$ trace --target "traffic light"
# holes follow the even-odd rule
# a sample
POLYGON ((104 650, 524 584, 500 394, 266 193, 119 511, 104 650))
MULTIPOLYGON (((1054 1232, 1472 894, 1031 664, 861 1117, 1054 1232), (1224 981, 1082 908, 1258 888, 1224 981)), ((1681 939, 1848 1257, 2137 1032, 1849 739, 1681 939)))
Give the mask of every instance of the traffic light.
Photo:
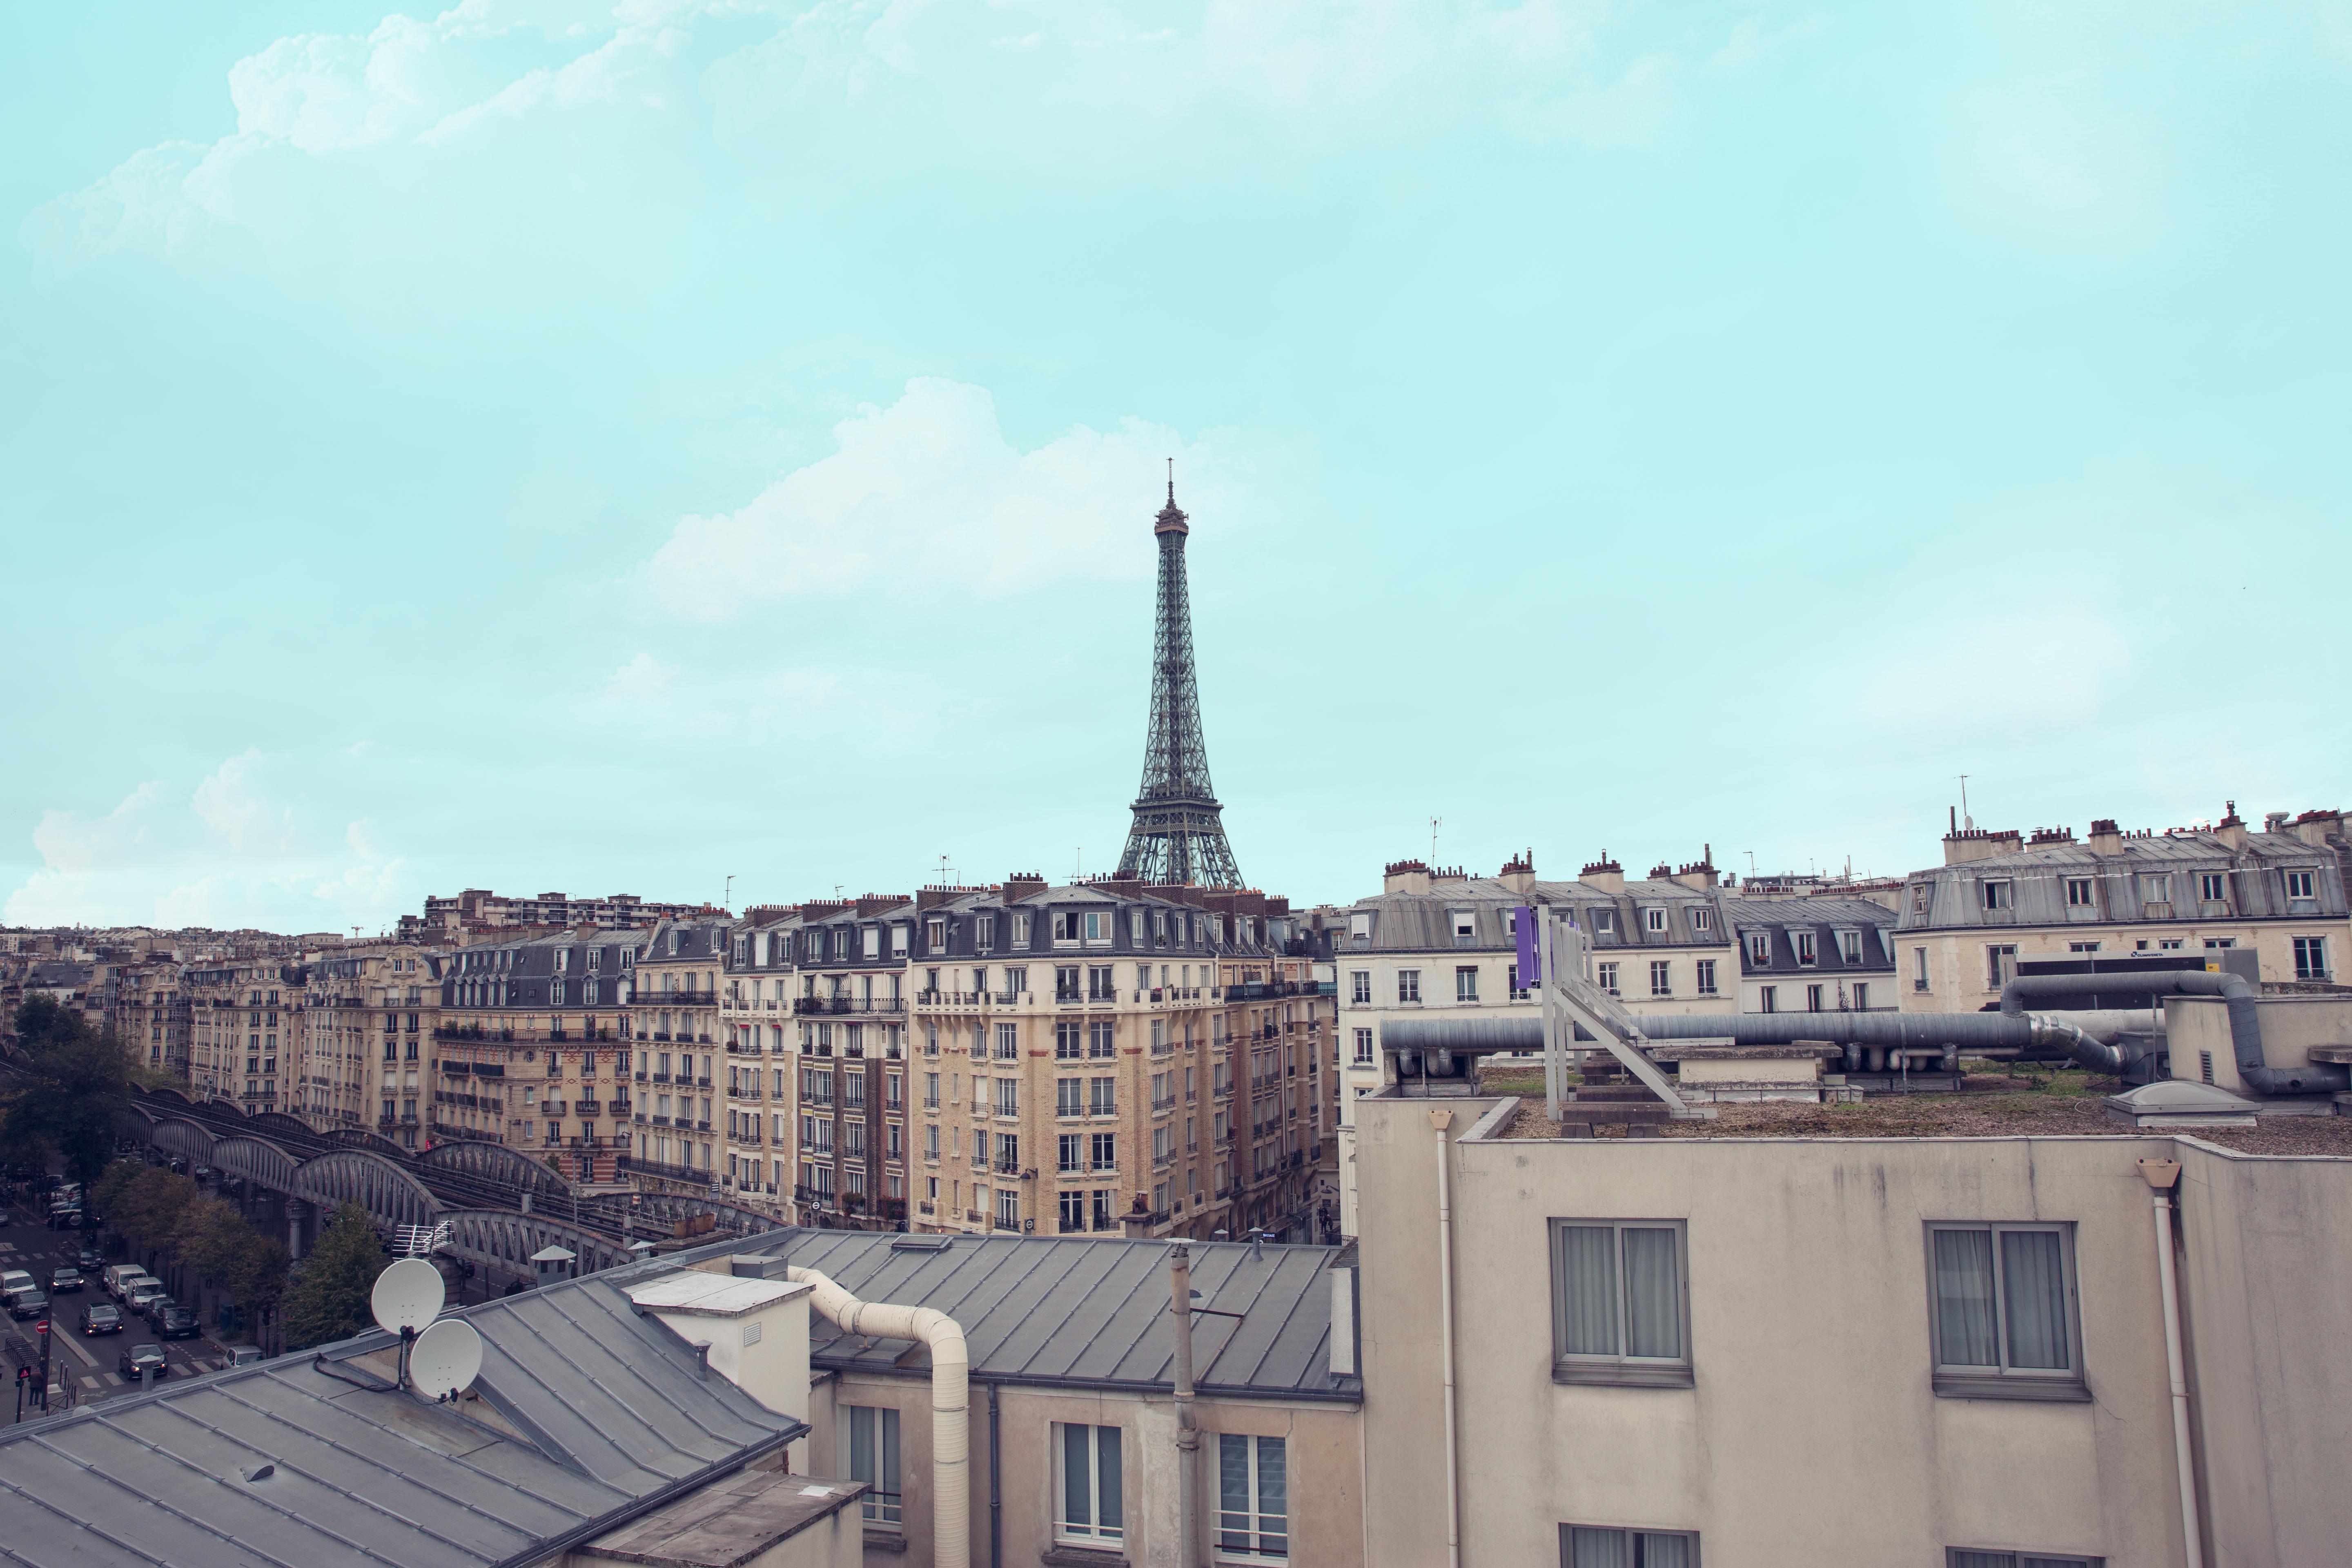
POLYGON ((28 1365, 20 1365, 17 1369, 17 1382, 26 1383, 31 1380, 33 1373, 32 1368, 28 1365))

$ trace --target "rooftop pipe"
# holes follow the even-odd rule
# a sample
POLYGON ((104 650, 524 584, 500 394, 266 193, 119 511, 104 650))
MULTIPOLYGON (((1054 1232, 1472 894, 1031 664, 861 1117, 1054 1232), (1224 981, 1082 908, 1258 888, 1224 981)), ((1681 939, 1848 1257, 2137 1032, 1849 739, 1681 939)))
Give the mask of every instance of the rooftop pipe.
POLYGON ((814 1286, 813 1304, 845 1333, 920 1341, 929 1347, 932 1363, 933 1562, 940 1568, 969 1568, 971 1547, 969 1508, 969 1354, 963 1331, 951 1318, 932 1309, 862 1301, 820 1271, 792 1266, 786 1277, 814 1286))
POLYGON ((2352 1070, 2342 1065, 2311 1064, 2287 1068, 2272 1068, 2265 1060, 2255 989, 2239 975, 2207 971, 2183 970, 2096 975, 2042 975, 2015 977, 2003 985, 2000 1005, 2002 1016, 2020 1016, 2025 997, 2083 994, 2089 992, 2220 996, 2227 1005, 2236 1071, 2250 1089, 2266 1095, 2327 1092, 2352 1088, 2352 1070))

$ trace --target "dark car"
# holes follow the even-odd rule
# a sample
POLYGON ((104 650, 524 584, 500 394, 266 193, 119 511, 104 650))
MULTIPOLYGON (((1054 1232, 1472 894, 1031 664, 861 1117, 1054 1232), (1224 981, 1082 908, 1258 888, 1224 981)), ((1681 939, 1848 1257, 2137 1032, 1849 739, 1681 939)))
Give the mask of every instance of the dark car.
POLYGON ((151 1310, 149 1317, 160 1339, 190 1338, 197 1336, 200 1331, 199 1321, 195 1311, 176 1303, 164 1303, 151 1310))
POLYGON ((124 1325, 121 1310, 110 1303, 93 1303, 81 1308, 81 1331, 85 1336, 121 1332, 124 1325))
POLYGON ((46 1317, 49 1309, 48 1299, 37 1289, 19 1289, 6 1299, 10 1318, 19 1321, 27 1321, 46 1317))
POLYGON ((126 1379, 133 1383, 139 1382, 143 1372, 151 1369, 158 1379, 169 1374, 169 1365, 161 1344, 149 1343, 133 1345, 120 1354, 118 1362, 118 1372, 126 1379))
POLYGON ((50 1228, 64 1230, 79 1229, 82 1226, 84 1219, 82 1211, 78 1207, 69 1207, 51 1211, 47 1223, 50 1228))
POLYGON ((83 1291, 86 1283, 78 1268, 68 1266, 58 1268, 53 1272, 50 1289, 52 1295, 83 1291))
POLYGON ((84 1275, 96 1273, 106 1266, 104 1256, 97 1247, 84 1245, 79 1250, 76 1265, 84 1275))

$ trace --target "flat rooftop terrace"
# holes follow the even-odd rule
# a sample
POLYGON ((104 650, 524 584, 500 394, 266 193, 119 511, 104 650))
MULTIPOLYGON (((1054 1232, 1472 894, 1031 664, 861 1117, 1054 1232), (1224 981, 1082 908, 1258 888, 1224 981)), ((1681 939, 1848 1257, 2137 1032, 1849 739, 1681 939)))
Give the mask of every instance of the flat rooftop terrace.
MULTIPOLYGON (((1975 1076, 1965 1091, 1880 1096, 1844 1105, 1774 1102, 1717 1104, 1713 1120, 1672 1121, 1657 1126, 1654 1136, 1665 1139, 2093 1136, 2166 1138, 2179 1132, 2247 1153, 2352 1156, 2352 1118, 2332 1115, 2264 1116, 2252 1127, 2137 1128, 2107 1114, 2102 1101, 2116 1088, 2115 1079, 2088 1078, 2078 1072, 2056 1072, 2035 1080, 1975 1076)), ((1560 1125, 1547 1118, 1539 1074, 1530 1087, 1515 1074, 1486 1079, 1483 1092, 1521 1095, 1521 1105, 1500 1136, 1523 1139, 1558 1138, 1560 1125)))

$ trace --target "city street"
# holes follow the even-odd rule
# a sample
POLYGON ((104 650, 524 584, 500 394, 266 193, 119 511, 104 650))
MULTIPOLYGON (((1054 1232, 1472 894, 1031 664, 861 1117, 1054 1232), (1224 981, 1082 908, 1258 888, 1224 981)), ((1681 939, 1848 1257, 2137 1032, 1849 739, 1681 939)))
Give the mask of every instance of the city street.
MULTIPOLYGON (((93 1275, 82 1291, 51 1298, 54 1343, 49 1369, 52 1385, 60 1389, 69 1384, 78 1401, 103 1399, 121 1393, 127 1384, 115 1370, 119 1353, 131 1343, 163 1342, 173 1377, 217 1369, 226 1363, 221 1347, 208 1336, 160 1342, 143 1320, 130 1318, 121 1332, 85 1340, 79 1331, 79 1308, 86 1302, 110 1302, 101 1282, 93 1275)), ((48 1230, 20 1203, 10 1207, 11 1225, 0 1229, 0 1268, 23 1268, 35 1274, 45 1289, 55 1268, 73 1263, 88 1232, 48 1230)), ((13 1381, 16 1364, 38 1365, 40 1351, 33 1323, 0 1318, 0 1333, 5 1333, 7 1376, 13 1381)), ((5 1408, 11 1415, 16 1410, 12 1389, 5 1408)))

